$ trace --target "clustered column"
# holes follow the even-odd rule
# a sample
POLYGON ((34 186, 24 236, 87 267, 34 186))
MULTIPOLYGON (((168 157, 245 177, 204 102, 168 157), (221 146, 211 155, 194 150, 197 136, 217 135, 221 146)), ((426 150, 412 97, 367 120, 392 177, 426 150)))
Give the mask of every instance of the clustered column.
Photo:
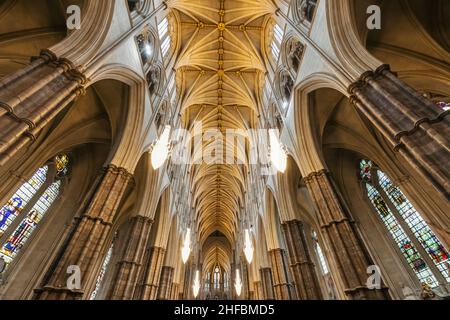
POLYGON ((359 81, 349 87, 349 91, 352 95, 351 101, 362 114, 366 116, 391 145, 395 151, 397 151, 432 184, 445 198, 450 199, 450 167, 448 163, 448 156, 450 148, 449 134, 450 122, 449 118, 450 110, 445 111, 398 79, 396 75, 391 72, 388 65, 383 65, 374 72, 370 71, 362 75, 359 81))
POLYGON ((113 279, 112 286, 108 298, 112 300, 132 300, 135 292, 139 274, 141 273, 145 253, 150 234, 150 230, 153 223, 152 219, 140 215, 132 218, 131 227, 126 244, 122 259, 118 262, 117 270, 113 279))
POLYGON ((292 274, 294 281, 297 295, 300 300, 315 300, 322 299, 322 295, 315 267, 312 261, 308 247, 305 234, 303 223, 297 220, 289 221, 283 224, 284 233, 289 256, 292 274))
POLYGON ((65 59, 58 59, 55 54, 48 50, 44 50, 28 67, 0 80, 0 166, 5 164, 9 160, 22 148, 32 141, 36 140, 40 131, 77 97, 85 93, 84 87, 87 82, 85 76, 74 67, 71 62, 65 59))
POLYGON ((368 289, 366 285, 368 276, 367 271, 368 266, 374 265, 362 241, 358 235, 354 225, 346 208, 339 196, 328 172, 324 170, 313 174, 304 179, 317 208, 318 217, 323 236, 330 249, 337 267, 338 275, 345 288, 345 292, 350 299, 387 299, 388 295, 385 289, 368 289))
POLYGON ((111 226, 117 212, 119 205, 132 178, 132 175, 122 168, 111 165, 106 168, 102 178, 90 201, 86 204, 86 208, 80 217, 61 252, 58 256, 44 279, 42 288, 36 290, 35 298, 40 299, 62 300, 63 299, 85 299, 89 297, 90 293, 89 291, 95 282, 101 264, 102 258, 101 253, 111 232, 111 226), (69 266, 79 266, 81 273, 81 288, 67 288, 67 281, 69 276, 67 272, 69 266))
POLYGON ((273 282, 272 275, 272 270, 269 266, 265 268, 261 268, 260 271, 263 295, 265 300, 274 300, 275 298, 273 282))
POLYGON ((138 290, 136 299, 141 300, 154 300, 157 298, 158 288, 161 272, 166 252, 166 249, 159 247, 154 246, 150 248, 148 254, 148 258, 145 264, 146 269, 144 271, 142 279, 142 283, 140 285, 140 290, 138 290))
POLYGON ((273 276, 273 284, 275 296, 277 300, 291 300, 291 290, 285 265, 285 255, 284 250, 279 248, 275 249, 269 251, 269 256, 271 260, 273 276))
POLYGON ((169 300, 171 296, 172 290, 172 285, 174 273, 174 268, 169 266, 164 266, 163 268, 162 266, 161 274, 158 291, 157 300, 169 300))

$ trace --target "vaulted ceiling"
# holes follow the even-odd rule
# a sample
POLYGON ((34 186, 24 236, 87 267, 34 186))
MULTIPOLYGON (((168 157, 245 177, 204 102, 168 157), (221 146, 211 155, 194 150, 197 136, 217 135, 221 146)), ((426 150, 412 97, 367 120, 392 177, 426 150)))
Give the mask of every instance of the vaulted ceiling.
MULTIPOLYGON (((215 130, 225 136, 228 129, 245 130, 255 128, 258 120, 258 96, 263 84, 266 69, 262 49, 265 26, 269 17, 276 12, 276 7, 271 0, 171 0, 166 3, 172 10, 176 10, 180 18, 181 53, 175 65, 182 88, 182 118, 184 127, 194 133, 199 121, 202 123, 203 141, 203 154, 213 155, 217 141, 214 134, 211 138, 204 135, 206 130, 215 130)), ((195 220, 198 226, 200 241, 202 245, 214 231, 220 231, 232 244, 236 239, 236 230, 247 184, 248 158, 248 144, 237 142, 237 149, 226 146, 218 152, 240 160, 241 165, 217 163, 207 163, 206 158, 201 164, 193 165, 190 170, 195 212, 195 220)), ((195 160, 200 159, 195 154, 195 160)))

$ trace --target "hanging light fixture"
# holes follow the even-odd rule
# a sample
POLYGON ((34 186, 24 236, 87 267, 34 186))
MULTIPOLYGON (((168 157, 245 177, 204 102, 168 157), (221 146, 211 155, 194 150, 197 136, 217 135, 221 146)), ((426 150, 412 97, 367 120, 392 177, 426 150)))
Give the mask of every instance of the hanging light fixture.
POLYGON ((193 290, 194 298, 197 298, 198 295, 200 290, 200 273, 197 269, 195 276, 193 287, 193 290))
POLYGON ((285 172, 287 164, 287 156, 285 151, 282 146, 276 133, 277 130, 273 129, 269 129, 270 154, 271 161, 276 169, 280 172, 283 173, 285 172))
POLYGON ((190 244, 191 240, 190 239, 190 231, 191 231, 188 227, 187 229, 183 246, 181 251, 182 255, 182 260, 185 265, 188 260, 191 252, 190 244))
POLYGON ((160 168, 164 163, 167 159, 169 155, 169 140, 170 136, 171 126, 167 125, 164 130, 162 134, 158 140, 153 148, 151 155, 151 159, 152 165, 155 170, 160 168))
POLYGON ((246 229, 245 232, 244 255, 245 253, 246 258, 248 263, 251 264, 253 259, 254 250, 250 235, 250 233, 249 229, 246 229))
POLYGON ((239 269, 236 270, 236 274, 235 287, 237 296, 240 296, 242 291, 242 281, 240 275, 239 269))

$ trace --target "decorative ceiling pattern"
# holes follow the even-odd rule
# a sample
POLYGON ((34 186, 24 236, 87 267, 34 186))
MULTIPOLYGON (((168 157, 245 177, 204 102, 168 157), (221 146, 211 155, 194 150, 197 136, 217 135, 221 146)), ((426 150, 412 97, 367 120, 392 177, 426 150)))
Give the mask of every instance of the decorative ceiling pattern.
MULTIPOLYGON (((264 28, 270 16, 276 12, 276 5, 270 0, 170 0, 166 3, 172 10, 176 10, 180 18, 181 53, 176 63, 175 68, 181 81, 182 117, 184 127, 192 132, 200 121, 202 124, 202 138, 203 155, 212 153, 217 142, 213 137, 209 138, 204 135, 205 131, 213 129, 225 138, 227 129, 244 130, 255 128, 258 118, 259 95, 266 70, 262 49, 264 41, 264 28)), ((191 187, 195 212, 193 219, 197 222, 200 244, 204 243, 213 232, 220 231, 231 244, 235 242, 240 210, 243 206, 248 167, 248 143, 238 143, 236 149, 224 144, 223 150, 215 152, 223 152, 224 157, 231 155, 243 164, 204 163, 193 165, 190 170, 191 187)), ((194 160, 198 160, 201 155, 194 155, 194 160)))

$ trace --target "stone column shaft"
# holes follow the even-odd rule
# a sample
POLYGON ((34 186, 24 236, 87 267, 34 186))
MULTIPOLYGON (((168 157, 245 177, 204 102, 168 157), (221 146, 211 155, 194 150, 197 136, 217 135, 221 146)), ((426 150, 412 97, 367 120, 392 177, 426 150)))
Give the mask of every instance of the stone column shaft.
POLYGON ((383 65, 374 72, 366 72, 358 82, 349 87, 349 91, 352 95, 351 101, 355 106, 389 142, 394 150, 398 152, 432 184, 446 199, 450 199, 450 164, 448 160, 450 149, 450 122, 449 118, 450 110, 445 111, 441 109, 431 101, 427 99, 401 81, 390 71, 389 66, 383 65))
POLYGON ((143 279, 143 283, 140 285, 140 289, 137 295, 137 300, 156 300, 158 291, 158 286, 160 278, 161 272, 165 257, 166 249, 159 247, 152 247, 149 252, 147 261, 145 267, 143 279))
POLYGON ((263 295, 265 300, 274 300, 275 298, 273 282, 272 275, 272 269, 270 268, 261 268, 260 270, 262 287, 263 291, 263 295))
POLYGON ((255 299, 258 300, 263 300, 264 298, 264 294, 263 290, 262 281, 256 281, 254 282, 255 294, 255 299))
POLYGON ((303 300, 319 300, 323 298, 314 263, 312 261, 305 234, 303 222, 296 220, 286 222, 283 226, 284 233, 289 256, 292 275, 293 276, 298 299, 303 300))
POLYGON ((337 267, 338 275, 345 288, 345 292, 350 299, 387 299, 388 295, 385 289, 379 290, 369 290, 366 285, 368 277, 367 270, 368 266, 374 265, 364 245, 357 232, 353 222, 345 206, 342 202, 331 179, 326 171, 322 171, 310 175, 304 180, 316 205, 318 217, 321 228, 322 234, 330 249, 337 267))
POLYGON ((291 290, 286 270, 284 250, 280 249, 274 249, 269 251, 269 256, 271 261, 273 278, 273 283, 275 295, 276 300, 289 300, 292 298, 290 290, 291 290))
POLYGON ((89 297, 91 289, 95 282, 104 257, 100 255, 107 244, 106 241, 110 235, 111 231, 111 226, 119 206, 132 177, 125 169, 119 168, 111 165, 105 169, 103 177, 97 188, 82 214, 65 244, 61 252, 57 257, 43 282, 42 288, 36 290, 36 294, 35 298, 40 299, 60 300, 69 299, 85 299, 89 297), (69 276, 67 272, 68 267, 74 265, 80 267, 81 273, 81 290, 67 289, 67 280, 69 276))
POLYGON ((58 59, 50 50, 46 50, 27 67, 5 78, 0 81, 0 165, 3 165, 21 149, 31 141, 35 140, 42 129, 51 121, 73 100, 85 92, 84 87, 87 81, 84 75, 75 68, 70 61, 63 59, 58 59))
POLYGON ((178 300, 180 293, 180 284, 173 282, 175 283, 172 283, 171 297, 169 298, 172 300, 178 300))
POLYGON ((161 275, 158 288, 157 300, 169 300, 171 295, 173 278, 174 272, 174 268, 169 266, 164 266, 161 271, 161 275))
POLYGON ((130 231, 127 239, 126 246, 122 259, 118 262, 117 269, 109 295, 108 299, 113 300, 129 300, 133 299, 137 284, 139 274, 141 273, 145 253, 150 234, 151 227, 154 221, 149 218, 142 216, 136 216, 132 218, 130 231))

